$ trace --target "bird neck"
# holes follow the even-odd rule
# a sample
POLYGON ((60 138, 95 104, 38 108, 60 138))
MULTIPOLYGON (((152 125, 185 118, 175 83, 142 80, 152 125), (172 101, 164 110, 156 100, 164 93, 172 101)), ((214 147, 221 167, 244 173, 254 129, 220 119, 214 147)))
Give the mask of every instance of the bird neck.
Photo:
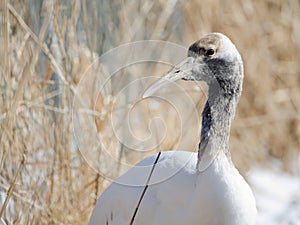
POLYGON ((205 157, 213 158, 222 150, 230 160, 229 144, 229 140, 231 123, 234 117, 237 104, 240 96, 240 92, 229 93, 229 92, 226 93, 222 91, 219 86, 214 88, 214 85, 210 85, 209 88, 208 99, 203 110, 202 115, 202 127, 199 147, 198 152, 198 164, 205 157))

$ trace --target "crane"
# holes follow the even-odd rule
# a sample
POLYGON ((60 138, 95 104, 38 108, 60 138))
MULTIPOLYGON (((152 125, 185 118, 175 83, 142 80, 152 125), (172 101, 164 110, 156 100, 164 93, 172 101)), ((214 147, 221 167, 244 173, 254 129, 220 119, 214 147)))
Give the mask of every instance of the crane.
POLYGON ((220 33, 211 33, 206 35, 189 47, 187 57, 164 76, 150 86, 145 92, 143 97, 149 97, 166 84, 181 79, 186 80, 205 81, 208 86, 208 98, 202 113, 202 124, 198 152, 176 151, 160 152, 144 159, 123 175, 115 180, 103 193, 98 200, 91 216, 90 225, 208 225, 255 225, 257 213, 255 199, 249 186, 235 167, 231 159, 229 148, 230 127, 235 115, 236 108, 241 95, 244 72, 242 59, 237 49, 228 37, 220 33), (140 185, 131 186, 123 185, 126 180, 136 180, 140 185), (146 168, 139 171, 138 168, 146 168))

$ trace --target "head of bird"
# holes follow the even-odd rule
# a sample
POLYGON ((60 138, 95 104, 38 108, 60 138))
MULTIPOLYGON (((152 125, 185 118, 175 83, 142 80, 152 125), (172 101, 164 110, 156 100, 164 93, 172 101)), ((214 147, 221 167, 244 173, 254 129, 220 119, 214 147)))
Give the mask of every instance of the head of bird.
POLYGON ((225 95, 239 95, 242 87, 243 73, 243 65, 241 57, 235 46, 228 37, 220 33, 212 33, 206 35, 202 38, 190 46, 188 50, 188 56, 181 62, 173 67, 168 73, 153 84, 145 91, 143 97, 148 97, 154 94, 159 89, 167 83, 181 79, 186 80, 191 80, 204 81, 208 84, 209 88, 213 88, 215 92, 221 92, 225 95))

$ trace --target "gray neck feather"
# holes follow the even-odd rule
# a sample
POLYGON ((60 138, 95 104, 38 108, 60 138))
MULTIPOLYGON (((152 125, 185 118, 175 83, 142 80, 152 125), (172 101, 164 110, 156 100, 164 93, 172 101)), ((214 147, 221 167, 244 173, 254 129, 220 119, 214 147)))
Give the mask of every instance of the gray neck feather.
POLYGON ((204 154, 214 154, 220 151, 224 151, 230 160, 229 144, 229 140, 231 123, 235 115, 236 107, 240 97, 241 91, 242 80, 236 82, 236 86, 232 88, 228 88, 232 86, 226 81, 221 81, 219 80, 214 83, 209 84, 209 88, 208 99, 203 110, 202 115, 202 127, 199 147, 198 154, 198 164, 204 154), (209 149, 206 147, 209 146, 209 149))

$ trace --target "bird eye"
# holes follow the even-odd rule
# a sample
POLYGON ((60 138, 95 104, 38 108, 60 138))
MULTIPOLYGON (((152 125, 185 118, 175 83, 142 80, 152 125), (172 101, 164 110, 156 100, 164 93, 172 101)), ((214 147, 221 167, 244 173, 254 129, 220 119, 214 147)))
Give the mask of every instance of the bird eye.
POLYGON ((215 53, 214 49, 208 49, 205 54, 208 56, 210 56, 214 54, 215 53))

